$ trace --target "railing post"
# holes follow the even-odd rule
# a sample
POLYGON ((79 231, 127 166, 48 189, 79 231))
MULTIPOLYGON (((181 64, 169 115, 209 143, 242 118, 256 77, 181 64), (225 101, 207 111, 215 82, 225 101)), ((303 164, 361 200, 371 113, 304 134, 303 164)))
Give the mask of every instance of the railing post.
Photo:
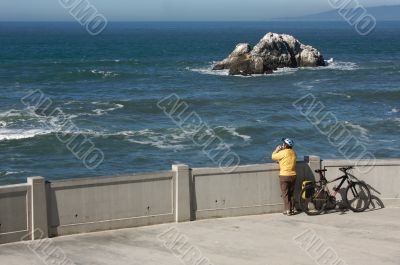
POLYGON ((189 221, 191 212, 190 211, 190 170, 188 165, 182 164, 172 165, 172 170, 174 175, 175 181, 175 208, 176 212, 175 219, 176 222, 180 222, 189 221))
POLYGON ((321 169, 321 160, 319 156, 315 156, 311 155, 310 156, 306 156, 305 155, 304 160, 308 165, 311 172, 308 172, 314 176, 315 180, 319 180, 319 174, 314 171, 317 169, 321 169))
POLYGON ((27 182, 31 190, 30 195, 31 217, 30 219, 31 221, 30 227, 31 231, 31 239, 33 240, 40 239, 48 237, 48 232, 47 209, 46 190, 45 183, 45 179, 42 177, 28 177, 27 182))

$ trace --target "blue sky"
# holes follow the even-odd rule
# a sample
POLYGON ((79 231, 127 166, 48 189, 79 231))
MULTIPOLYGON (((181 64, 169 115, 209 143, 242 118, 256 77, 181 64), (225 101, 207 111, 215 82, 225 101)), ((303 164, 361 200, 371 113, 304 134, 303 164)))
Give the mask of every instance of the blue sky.
MULTIPOLYGON (((265 20, 273 18, 305 15, 330 10, 329 0, 281 0, 277 1, 259 0, 87 0, 94 6, 110 21, 232 21, 255 20, 265 20)), ((0 0, 0 21, 72 21, 73 19, 61 5, 58 0, 0 0)), ((363 6, 370 6, 400 4, 400 0, 358 0, 363 6)), ((83 1, 81 0, 67 0, 70 1, 83 1)))

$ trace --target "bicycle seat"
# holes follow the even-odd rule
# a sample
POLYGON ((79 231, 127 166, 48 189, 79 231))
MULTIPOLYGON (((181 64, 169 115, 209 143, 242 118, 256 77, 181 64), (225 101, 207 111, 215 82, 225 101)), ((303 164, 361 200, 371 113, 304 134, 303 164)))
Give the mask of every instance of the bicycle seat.
POLYGON ((316 173, 320 173, 325 172, 328 170, 326 169, 319 169, 315 170, 316 173))
POLYGON ((345 171, 355 168, 352 166, 346 166, 348 167, 343 167, 339 168, 340 171, 347 172, 345 171))

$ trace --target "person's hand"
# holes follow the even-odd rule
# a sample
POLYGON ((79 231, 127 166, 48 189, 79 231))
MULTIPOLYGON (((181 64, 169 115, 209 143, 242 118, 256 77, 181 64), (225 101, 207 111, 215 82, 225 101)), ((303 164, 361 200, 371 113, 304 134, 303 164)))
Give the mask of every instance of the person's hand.
POLYGON ((279 145, 276 147, 274 152, 278 152, 282 150, 282 149, 281 145, 279 145))

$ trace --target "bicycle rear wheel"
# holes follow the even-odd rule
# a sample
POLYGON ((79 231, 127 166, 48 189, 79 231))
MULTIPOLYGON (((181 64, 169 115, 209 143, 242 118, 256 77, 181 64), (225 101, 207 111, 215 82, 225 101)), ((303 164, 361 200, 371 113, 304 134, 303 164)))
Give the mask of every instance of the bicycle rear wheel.
POLYGON ((371 196, 370 191, 366 184, 365 184, 361 182, 354 182, 346 188, 346 192, 345 201, 349 209, 350 209, 354 212, 362 212, 366 210, 369 206, 371 201, 371 196))
POLYGON ((325 192, 320 190, 314 185, 310 185, 303 188, 300 193, 300 196, 299 200, 301 209, 308 215, 312 216, 321 214, 324 210, 326 206, 327 202, 327 197, 325 196, 325 192))

